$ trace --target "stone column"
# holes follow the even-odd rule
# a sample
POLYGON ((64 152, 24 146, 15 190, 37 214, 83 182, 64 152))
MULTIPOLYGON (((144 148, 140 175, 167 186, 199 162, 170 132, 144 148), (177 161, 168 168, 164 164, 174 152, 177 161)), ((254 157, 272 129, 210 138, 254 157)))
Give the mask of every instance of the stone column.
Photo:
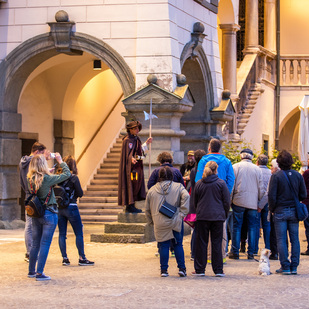
POLYGON ((236 96, 237 90, 237 54, 236 37, 236 33, 240 28, 240 26, 236 24, 221 24, 219 29, 222 29, 222 61, 223 79, 223 83, 224 89, 228 89, 232 95, 236 96))
POLYGON ((256 50, 259 44, 258 35, 258 23, 259 19, 258 12, 258 0, 246 0, 246 9, 245 18, 246 22, 245 27, 245 52, 251 52, 256 50))
POLYGON ((54 150, 55 152, 59 152, 62 156, 63 157, 67 155, 73 155, 74 157, 74 153, 75 151, 73 142, 74 134, 74 121, 70 121, 60 120, 54 119, 54 139, 55 137, 54 150))
POLYGON ((269 50, 273 52, 277 51, 276 50, 276 0, 264 0, 264 47, 269 50))
POLYGON ((13 112, 0 112, 0 185, 0 220, 7 221, 11 221, 16 219, 20 219, 20 207, 18 203, 18 199, 20 196, 20 188, 19 181, 18 166, 21 156, 21 142, 18 138, 18 134, 21 130, 21 115, 13 112))

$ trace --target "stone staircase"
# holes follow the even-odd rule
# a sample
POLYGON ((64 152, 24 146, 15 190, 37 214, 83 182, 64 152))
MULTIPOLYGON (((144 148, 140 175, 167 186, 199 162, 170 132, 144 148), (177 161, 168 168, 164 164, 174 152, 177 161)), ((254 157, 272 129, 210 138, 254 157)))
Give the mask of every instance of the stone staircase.
POLYGON ((117 221, 118 213, 122 211, 124 207, 118 206, 118 174, 122 141, 122 138, 118 137, 116 141, 104 160, 94 177, 84 194, 84 195, 80 200, 78 206, 83 223, 88 224, 102 224, 109 222, 117 221))
POLYGON ((260 95, 263 91, 263 89, 261 89, 259 84, 255 83, 249 90, 246 102, 239 113, 237 117, 237 133, 241 136, 244 132, 251 115, 255 107, 257 101, 260 95))

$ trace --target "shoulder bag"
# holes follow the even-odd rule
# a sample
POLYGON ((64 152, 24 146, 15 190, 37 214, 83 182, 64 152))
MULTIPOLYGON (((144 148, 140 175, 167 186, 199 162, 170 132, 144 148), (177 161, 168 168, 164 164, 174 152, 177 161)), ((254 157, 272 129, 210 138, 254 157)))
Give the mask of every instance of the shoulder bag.
MULTIPOLYGON (((166 202, 165 197, 166 194, 165 194, 163 189, 161 185, 160 185, 163 192, 164 198, 163 202, 159 209, 159 212, 163 215, 171 219, 175 214, 177 210, 177 207, 166 202)), ((172 182, 171 180, 170 184, 170 186, 172 182)))
POLYGON ((49 192, 43 206, 40 200, 37 196, 37 190, 33 190, 33 188, 31 183, 29 180, 29 182, 31 189, 31 194, 25 201, 25 209, 26 211, 28 216, 31 217, 40 218, 44 216, 47 203, 50 197, 51 193, 51 188, 50 186, 49 192))
POLYGON ((306 205, 299 201, 299 200, 295 192, 295 191, 292 186, 288 177, 284 171, 283 172, 287 180, 291 190, 293 193, 294 198, 295 202, 296 214, 298 220, 300 221, 304 221, 308 216, 308 210, 306 205))

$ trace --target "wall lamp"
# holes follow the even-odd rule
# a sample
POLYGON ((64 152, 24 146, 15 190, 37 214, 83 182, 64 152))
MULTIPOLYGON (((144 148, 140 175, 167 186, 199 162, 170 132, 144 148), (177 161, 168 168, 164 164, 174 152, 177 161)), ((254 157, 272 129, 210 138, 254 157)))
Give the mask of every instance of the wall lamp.
POLYGON ((102 69, 101 64, 101 60, 94 60, 93 63, 93 70, 101 70, 102 69))

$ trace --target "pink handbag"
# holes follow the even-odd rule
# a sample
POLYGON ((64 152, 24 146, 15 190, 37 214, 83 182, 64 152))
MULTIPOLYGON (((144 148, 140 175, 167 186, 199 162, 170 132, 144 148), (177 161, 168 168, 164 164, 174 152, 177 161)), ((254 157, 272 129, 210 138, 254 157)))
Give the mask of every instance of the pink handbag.
POLYGON ((194 213, 190 214, 187 214, 185 218, 184 217, 184 222, 188 224, 191 228, 194 228, 196 219, 196 214, 192 214, 194 213))

